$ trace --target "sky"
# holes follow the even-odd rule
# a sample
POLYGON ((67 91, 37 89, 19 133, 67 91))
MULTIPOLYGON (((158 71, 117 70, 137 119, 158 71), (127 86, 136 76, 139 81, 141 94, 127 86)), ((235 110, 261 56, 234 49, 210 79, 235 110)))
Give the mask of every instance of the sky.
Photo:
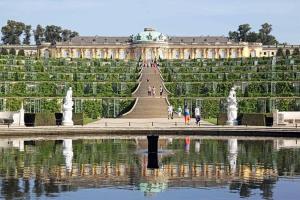
POLYGON ((8 19, 21 21, 34 27, 38 24, 45 25, 58 25, 68 29, 75 30, 81 35, 92 36, 96 35, 103 36, 128 36, 142 31, 144 27, 153 27, 158 31, 168 35, 191 36, 208 35, 215 36, 228 35, 229 30, 236 30, 239 24, 249 23, 254 31, 258 31, 261 24, 267 22, 273 25, 273 33, 280 42, 286 42, 290 44, 300 44, 300 14, 299 10, 300 6, 300 0, 0 0, 0 27, 4 26, 8 19))

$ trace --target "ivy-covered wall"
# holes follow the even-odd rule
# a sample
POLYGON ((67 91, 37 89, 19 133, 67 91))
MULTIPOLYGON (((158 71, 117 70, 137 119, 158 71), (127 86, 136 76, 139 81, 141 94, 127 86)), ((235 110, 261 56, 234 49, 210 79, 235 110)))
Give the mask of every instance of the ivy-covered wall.
POLYGON ((72 86, 75 105, 74 108, 75 113, 83 112, 85 116, 90 118, 109 117, 116 117, 126 110, 134 100, 130 95, 138 85, 137 80, 140 74, 140 68, 136 61, 101 60, 97 59, 92 60, 88 59, 44 59, 30 58, 19 56, 2 56, 0 58, 0 111, 16 111, 20 109, 22 101, 26 111, 31 113, 48 112, 54 113, 61 112, 61 106, 65 95, 68 88, 72 86))

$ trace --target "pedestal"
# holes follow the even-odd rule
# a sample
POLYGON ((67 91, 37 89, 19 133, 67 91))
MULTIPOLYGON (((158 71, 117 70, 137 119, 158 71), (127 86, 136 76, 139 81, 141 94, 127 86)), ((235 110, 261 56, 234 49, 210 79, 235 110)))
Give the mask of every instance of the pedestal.
POLYGON ((62 125, 65 126, 73 126, 74 124, 72 118, 72 107, 68 108, 65 107, 63 113, 63 118, 62 125))
POLYGON ((228 121, 227 120, 226 125, 233 126, 237 126, 238 125, 238 121, 236 120, 232 120, 234 121, 228 121))

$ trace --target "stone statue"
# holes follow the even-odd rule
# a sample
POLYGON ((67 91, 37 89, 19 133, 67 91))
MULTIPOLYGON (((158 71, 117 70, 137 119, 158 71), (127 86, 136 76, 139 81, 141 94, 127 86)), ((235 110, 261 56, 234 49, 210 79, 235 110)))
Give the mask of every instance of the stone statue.
POLYGON ((63 118, 62 125, 65 126, 73 126, 74 124, 72 120, 73 101, 72 100, 72 88, 70 87, 67 92, 66 96, 64 100, 63 109, 63 118))
POLYGON ((229 95, 227 99, 227 125, 236 125, 238 124, 237 119, 237 112, 238 110, 237 105, 237 101, 236 96, 235 87, 232 87, 229 93, 229 95))

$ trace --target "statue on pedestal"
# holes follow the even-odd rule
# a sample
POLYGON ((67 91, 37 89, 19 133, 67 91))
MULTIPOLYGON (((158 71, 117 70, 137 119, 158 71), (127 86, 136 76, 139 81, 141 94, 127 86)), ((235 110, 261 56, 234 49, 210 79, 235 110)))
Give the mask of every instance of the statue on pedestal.
POLYGON ((238 110, 237 105, 237 101, 236 96, 235 87, 232 87, 229 93, 229 95, 227 99, 227 120, 226 124, 231 126, 236 125, 238 124, 237 119, 237 112, 238 110))
POLYGON ((66 96, 64 100, 63 109, 63 118, 62 125, 65 126, 73 126, 74 124, 72 120, 73 101, 72 100, 72 88, 70 87, 67 92, 66 96))

